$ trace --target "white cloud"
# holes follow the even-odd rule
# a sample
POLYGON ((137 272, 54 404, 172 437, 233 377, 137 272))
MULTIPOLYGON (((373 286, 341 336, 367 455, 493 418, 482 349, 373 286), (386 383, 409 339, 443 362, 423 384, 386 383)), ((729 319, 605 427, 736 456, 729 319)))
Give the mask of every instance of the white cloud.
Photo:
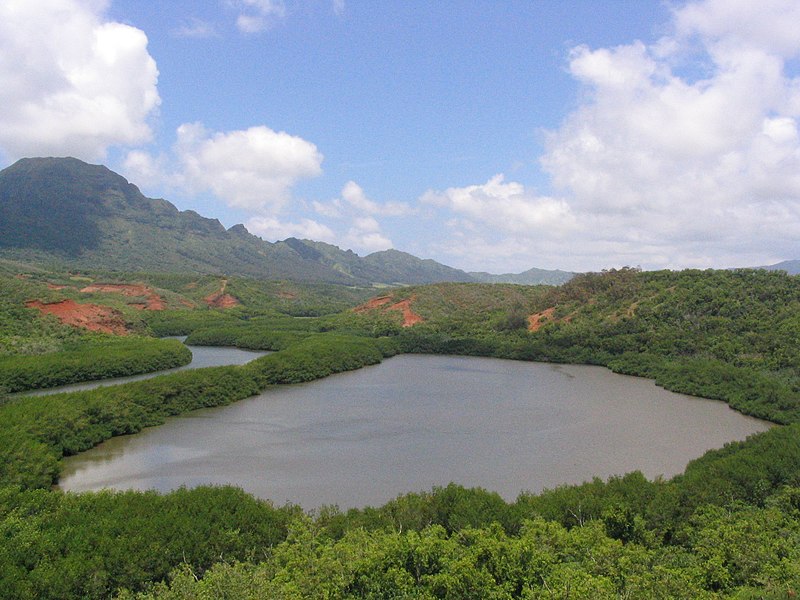
POLYGON ((277 20, 286 16, 286 9, 284 3, 280 0, 231 0, 230 4, 239 11, 236 23, 239 30, 244 33, 251 34, 262 32, 267 29, 277 20))
POLYGON ((161 103, 157 89, 158 72, 155 61, 147 52, 147 37, 140 29, 105 19, 106 2, 71 0, 25 0, 0 3, 0 147, 9 159, 30 155, 71 155, 90 160, 102 159, 110 146, 139 144, 152 138, 147 120, 161 103))
POLYGON ((342 207, 339 199, 336 199, 328 203, 313 201, 312 206, 317 213, 325 217, 337 219, 342 217, 342 207))
POLYGON ((197 193, 208 189, 230 206, 252 210, 264 210, 279 211, 289 199, 291 187, 299 180, 320 175, 323 157, 314 144, 284 132, 276 132, 264 125, 228 132, 210 132, 200 123, 187 123, 178 127, 175 151, 181 166, 179 180, 186 189, 197 193))
POLYGON ((569 251, 614 260, 641 249, 639 261, 653 266, 740 265, 770 257, 794 257, 800 233, 800 144, 797 125, 800 118, 800 78, 791 75, 786 62, 800 54, 796 23, 800 21, 800 5, 795 1, 738 2, 711 0, 687 5, 675 11, 675 34, 649 47, 639 42, 610 49, 576 48, 570 56, 570 72, 586 87, 583 102, 548 139, 547 154, 541 159, 586 234, 569 251), (680 72, 704 73, 701 78, 681 77, 680 72))
POLYGON ((368 198, 360 185, 353 181, 347 181, 341 190, 341 197, 327 202, 314 201, 312 205, 316 213, 324 217, 346 223, 347 231, 336 243, 362 254, 393 248, 393 242, 383 231, 377 217, 400 217, 414 214, 418 212, 406 203, 398 202, 378 203, 368 198))
POLYGON ((685 5, 674 12, 677 34, 683 36, 699 35, 705 44, 723 43, 757 48, 768 53, 787 57, 795 55, 800 51, 800 36, 796 25, 800 22, 800 4, 792 0, 759 0, 758 2, 741 0, 706 0, 685 5))
POLYGON ((360 253, 367 253, 389 249, 393 247, 392 241, 381 232, 380 224, 372 217, 367 216, 354 219, 345 239, 346 245, 351 248, 360 253))
POLYGON ((346 8, 345 4, 345 0, 333 0, 332 5, 334 14, 337 16, 342 16, 344 13, 346 8))
POLYGON ((363 213, 370 215, 399 216, 409 215, 413 212, 408 204, 399 202, 388 202, 383 204, 379 204, 367 198, 362 188, 355 181, 348 181, 343 188, 341 193, 342 199, 355 209, 363 213))
POLYGON ((290 237, 333 243, 335 239, 335 235, 332 230, 325 225, 309 219, 303 219, 298 222, 283 222, 274 217, 268 216, 256 216, 247 221, 246 228, 251 232, 269 241, 283 240, 290 237))
POLYGON ((503 175, 497 175, 484 184, 457 188, 450 188, 442 192, 428 191, 420 198, 421 202, 448 209, 469 221, 475 226, 487 226, 495 230, 511 233, 524 233, 534 236, 560 236, 575 229, 575 220, 568 205, 564 200, 548 197, 537 196, 518 182, 505 183, 503 175))
POLYGON ((163 156, 155 157, 145 151, 137 150, 133 150, 128 153, 123 162, 123 172, 129 180, 137 185, 145 187, 159 187, 165 185, 169 185, 169 177, 167 173, 166 160, 163 156))
POLYGON ((609 48, 574 47, 569 56, 569 71, 582 86, 578 107, 546 139, 546 152, 540 163, 551 177, 556 197, 538 196, 521 185, 497 176, 483 184, 427 192, 420 201, 448 211, 453 217, 437 243, 439 250, 466 263, 537 265, 584 270, 626 265, 642 265, 648 268, 758 265, 796 256, 800 229, 800 79, 798 75, 800 4, 794 0, 708 0, 684 5, 673 12, 673 33, 649 45, 640 42, 609 48))

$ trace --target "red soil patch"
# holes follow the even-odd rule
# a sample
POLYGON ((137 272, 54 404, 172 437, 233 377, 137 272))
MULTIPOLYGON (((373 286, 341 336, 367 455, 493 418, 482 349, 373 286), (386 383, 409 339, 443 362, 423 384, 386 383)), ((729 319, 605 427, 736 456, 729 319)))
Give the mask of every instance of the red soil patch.
POLYGON ((71 300, 67 300, 51 303, 43 303, 38 300, 32 300, 25 303, 25 307, 38 309, 44 314, 51 314, 57 317, 62 323, 91 330, 120 335, 125 335, 129 333, 121 313, 109 307, 90 304, 79 304, 71 300))
POLYGON ((394 304, 388 307, 387 310, 398 310, 402 312, 404 320, 402 326, 405 327, 410 327, 425 320, 422 317, 411 310, 411 305, 415 297, 412 297, 394 304))
POLYGON ((223 280, 220 290, 204 298, 204 300, 209 307, 216 308, 231 308, 239 305, 240 303, 235 297, 229 294, 225 293, 225 291, 227 284, 227 280, 223 280))
POLYGON ((132 303, 131 306, 144 310, 152 310, 156 311, 166 309, 166 304, 161 297, 150 288, 146 286, 138 284, 92 284, 79 290, 84 293, 114 293, 129 297, 142 297, 146 298, 146 303, 132 303))
POLYGON ((552 320, 556 308, 552 307, 541 312, 528 316, 528 331, 533 332, 537 331, 547 322, 552 320))
POLYGON ((46 284, 49 290, 62 290, 67 288, 69 286, 63 285, 59 285, 48 282, 46 284))
POLYGON ((241 303, 236 298, 229 294, 221 294, 217 293, 204 298, 209 307, 216 308, 229 308, 237 306, 241 303))
POLYGON ((411 306, 416 297, 414 296, 401 301, 390 304, 394 298, 391 295, 374 298, 352 310, 358 313, 365 312, 372 310, 395 311, 400 311, 403 316, 403 327, 410 327, 416 324, 424 321, 424 318, 412 311, 411 306))
POLYGON ((381 307, 387 304, 392 301, 393 297, 391 295, 387 296, 383 296, 374 298, 359 306, 352 310, 358 313, 376 309, 381 307))

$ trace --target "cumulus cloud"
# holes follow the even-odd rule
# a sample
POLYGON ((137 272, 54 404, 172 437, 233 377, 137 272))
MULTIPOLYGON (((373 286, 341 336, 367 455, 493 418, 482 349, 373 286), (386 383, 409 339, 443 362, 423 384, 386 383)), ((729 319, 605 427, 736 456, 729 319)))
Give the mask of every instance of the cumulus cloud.
POLYGON ((570 199, 571 208, 593 233, 588 240, 606 250, 613 240, 624 248, 647 247, 653 253, 641 259, 661 267, 698 262, 740 264, 760 248, 762 257, 791 257, 800 232, 800 148, 797 124, 800 113, 800 78, 789 76, 786 61, 799 56, 800 40, 792 23, 800 22, 800 6, 795 2, 726 2, 713 0, 686 5, 674 13, 675 35, 649 47, 639 42, 610 49, 575 48, 570 58, 570 71, 585 87, 587 100, 548 138, 548 150, 541 162, 556 184, 570 199), (679 75, 683 72, 699 71, 691 66, 703 63, 705 74, 697 79, 679 75))
POLYGON ((298 222, 284 222, 272 216, 256 216, 247 221, 246 227, 250 232, 270 241, 282 240, 291 237, 331 243, 335 242, 335 235, 331 229, 325 225, 309 219, 302 219, 298 222))
POLYGON ((91 160, 102 159, 110 146, 139 144, 152 138, 147 120, 161 103, 157 89, 158 70, 147 50, 147 37, 140 29, 105 19, 106 2, 71 0, 26 0, 0 3, 0 149, 11 159, 28 155, 71 155, 91 160))
POLYGON ((348 247, 353 248, 357 251, 367 253, 389 249, 393 246, 391 240, 382 233, 380 225, 377 220, 372 217, 367 216, 354 219, 350 228, 345 238, 345 242, 348 247))
POLYGON ((511 233, 524 233, 533 236, 559 236, 575 229, 576 222, 569 206, 564 200, 536 195, 517 182, 505 182, 503 175, 497 175, 484 184, 448 189, 443 192, 428 191, 420 198, 421 202, 447 209, 477 225, 488 226, 493 229, 511 233))
POLYGON ((363 213, 370 215, 377 215, 390 216, 394 217, 407 215, 413 212, 411 208, 407 203, 395 202, 389 202, 380 204, 368 198, 361 187, 355 181, 348 181, 343 188, 341 194, 342 199, 355 209, 363 213))
POLYGON ((312 205, 316 213, 327 218, 346 222, 347 232, 341 239, 341 244, 360 253, 366 253, 393 248, 393 242, 383 231, 377 217, 385 217, 394 218, 412 215, 416 212, 408 203, 398 202, 379 203, 369 198, 360 185, 351 180, 345 183, 339 197, 327 202, 314 201, 312 205))
POLYGON ((227 132, 210 132, 200 123, 186 123, 178 128, 175 152, 181 167, 177 179, 184 188, 194 192, 211 191, 230 206, 254 211, 268 209, 278 212, 290 198, 290 190, 297 181, 321 174, 322 155, 312 143, 284 132, 276 132, 265 126, 257 126, 246 129, 227 132))
POLYGON ((167 159, 163 156, 156 157, 142 150, 135 150, 128 152, 123 161, 123 171, 130 181, 134 182, 138 185, 145 187, 156 187, 165 186, 169 187, 170 179, 167 172, 168 168, 166 164, 167 159))
POLYGON ((451 234, 453 253, 460 250, 458 235, 470 230, 473 238, 506 251, 528 252, 532 259, 579 269, 639 263, 648 267, 739 266, 796 257, 800 228, 800 82, 797 72, 800 44, 796 23, 800 22, 800 4, 793 0, 737 1, 709 0, 684 4, 673 11, 671 33, 649 45, 639 41, 611 48, 574 47, 569 56, 569 71, 582 87, 578 106, 555 131, 546 133, 546 151, 540 162, 550 176, 555 197, 536 197, 519 184, 505 183, 501 175, 484 184, 428 193, 422 198, 432 206, 445 207, 456 216, 451 234), (569 235, 569 245, 553 246, 554 231, 569 235), (503 240, 491 234, 489 226, 510 236, 503 240))

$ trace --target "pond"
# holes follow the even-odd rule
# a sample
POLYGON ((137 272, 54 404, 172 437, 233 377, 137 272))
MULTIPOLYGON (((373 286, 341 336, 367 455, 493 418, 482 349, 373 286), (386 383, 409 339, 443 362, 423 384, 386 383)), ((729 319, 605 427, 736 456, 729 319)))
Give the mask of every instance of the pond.
POLYGON ((770 424, 735 412, 724 403, 672 393, 655 386, 650 380, 618 375, 600 367, 544 364, 469 357, 402 355, 377 365, 302 385, 278 386, 234 405, 192 412, 135 435, 114 438, 87 452, 64 460, 60 488, 77 491, 107 488, 169 491, 184 485, 232 484, 278 504, 294 502, 309 510, 331 503, 343 508, 382 504, 402 493, 425 490, 451 482, 490 489, 512 501, 520 491, 538 492, 545 488, 639 470, 649 477, 674 475, 707 450, 770 428, 770 424))

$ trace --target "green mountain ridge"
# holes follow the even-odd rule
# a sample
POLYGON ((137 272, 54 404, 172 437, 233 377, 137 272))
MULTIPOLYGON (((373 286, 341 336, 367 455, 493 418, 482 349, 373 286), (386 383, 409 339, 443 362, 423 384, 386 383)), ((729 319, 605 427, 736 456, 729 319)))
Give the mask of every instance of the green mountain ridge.
MULTIPOLYGON (((419 284, 441 282, 470 282, 478 279, 460 270, 396 250, 388 250, 361 257, 352 251, 320 242, 291 238, 273 244, 251 234, 240 224, 227 229, 216 219, 206 218, 191 210, 180 211, 167 200, 146 198, 134 184, 102 165, 90 165, 76 158, 23 158, 0 172, 0 257, 61 268, 98 269, 122 271, 187 272, 350 285, 395 284, 419 284)), ((526 283, 543 283, 547 281, 530 278, 526 283)))

